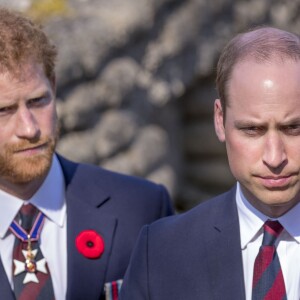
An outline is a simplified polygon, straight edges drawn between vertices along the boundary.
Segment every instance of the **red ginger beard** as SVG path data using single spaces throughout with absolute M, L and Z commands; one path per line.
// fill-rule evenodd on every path
M 53 136 L 47 136 L 39 138 L 34 141 L 24 140 L 18 143 L 10 144 L 5 145 L 0 153 L 0 177 L 12 183 L 23 184 L 29 183 L 35 179 L 43 177 L 47 174 L 51 166 L 53 154 L 54 154 L 55 148 L 59 133 L 58 128 Z M 28 156 L 18 154 L 17 152 L 26 149 L 41 146 L 39 145 L 44 145 L 45 149 L 40 153 Z

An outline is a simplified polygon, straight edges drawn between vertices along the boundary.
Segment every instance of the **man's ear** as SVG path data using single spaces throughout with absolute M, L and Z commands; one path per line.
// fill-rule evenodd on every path
M 222 106 L 220 99 L 216 99 L 214 105 L 214 121 L 215 131 L 218 138 L 221 142 L 225 142 L 226 138 L 225 134 L 224 121 L 224 114 Z

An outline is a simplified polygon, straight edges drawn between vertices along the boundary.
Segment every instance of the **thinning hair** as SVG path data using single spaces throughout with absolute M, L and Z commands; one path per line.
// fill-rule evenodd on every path
M 10 74 L 19 76 L 22 71 L 22 67 L 29 63 L 37 63 L 42 65 L 45 73 L 48 78 L 54 78 L 55 61 L 57 54 L 56 48 L 50 41 L 39 25 L 32 22 L 31 20 L 20 14 L 11 10 L 4 8 L 0 8 L 0 72 L 9 72 Z
M 218 93 L 220 98 L 224 114 L 229 101 L 228 96 L 228 85 L 235 65 L 240 62 L 247 59 L 251 59 L 258 63 L 261 63 L 269 61 L 275 57 L 282 60 L 289 59 L 296 61 L 300 60 L 300 37 L 296 34 L 275 28 L 271 27 L 260 27 L 244 33 L 241 33 L 234 37 L 224 48 L 220 56 L 217 67 L 217 76 L 216 81 Z

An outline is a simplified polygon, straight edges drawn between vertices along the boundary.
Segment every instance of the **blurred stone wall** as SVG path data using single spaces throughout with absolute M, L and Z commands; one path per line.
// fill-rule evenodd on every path
M 22 11 L 41 21 L 49 35 L 57 45 L 60 52 L 57 65 L 58 99 L 58 110 L 61 122 L 61 138 L 57 150 L 72 160 L 96 164 L 109 169 L 142 177 L 165 184 L 173 197 L 177 210 L 184 211 L 204 200 L 229 188 L 234 181 L 228 169 L 224 145 L 219 143 L 215 136 L 212 117 L 214 100 L 217 96 L 214 83 L 216 62 L 221 48 L 235 34 L 250 27 L 263 24 L 275 26 L 296 32 L 300 31 L 299 15 L 300 1 L 252 0 L 117 0 L 1 0 L 0 3 Z

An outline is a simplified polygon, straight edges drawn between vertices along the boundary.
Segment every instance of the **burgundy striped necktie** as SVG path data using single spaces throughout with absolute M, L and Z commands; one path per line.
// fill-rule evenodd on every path
M 44 216 L 37 208 L 30 204 L 22 206 L 15 220 L 10 227 L 11 231 L 16 235 L 13 254 L 13 269 L 14 293 L 17 300 L 55 300 L 53 287 L 49 269 L 38 244 L 39 234 L 43 224 L 43 220 Z M 22 230 L 26 233 L 32 235 L 32 239 L 28 241 L 21 240 Z M 32 259 L 28 255 L 28 253 L 33 253 Z
M 278 221 L 274 221 L 268 220 L 264 225 L 264 231 L 263 242 L 259 252 L 256 258 L 254 266 L 253 280 L 252 295 L 252 300 L 283 300 L 287 299 L 284 281 L 279 259 L 276 251 L 275 242 L 278 237 L 283 229 L 282 225 Z

